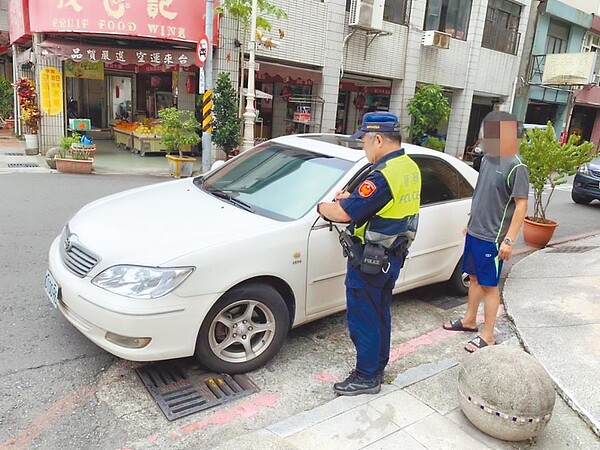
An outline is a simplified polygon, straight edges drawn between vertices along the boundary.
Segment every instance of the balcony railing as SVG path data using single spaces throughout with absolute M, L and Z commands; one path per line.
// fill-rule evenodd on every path
M 514 30 L 510 30 L 503 27 L 499 27 L 491 22 L 486 22 L 483 35 L 482 43 L 482 47 L 510 54 L 516 55 L 518 50 L 520 39 L 520 33 Z

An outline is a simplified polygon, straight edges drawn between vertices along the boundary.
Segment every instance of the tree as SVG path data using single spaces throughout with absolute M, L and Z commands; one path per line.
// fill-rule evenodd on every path
M 520 145 L 520 154 L 524 158 L 528 168 L 530 184 L 533 190 L 534 204 L 534 214 L 530 219 L 535 222 L 544 224 L 548 222 L 546 215 L 546 211 L 551 200 L 556 187 L 567 182 L 567 177 L 575 174 L 580 166 L 594 158 L 593 149 L 593 144 L 587 141 L 577 145 L 579 137 L 571 134 L 566 144 L 561 144 L 557 139 L 552 123 L 548 121 L 546 130 L 536 128 L 528 130 Z M 547 195 L 544 199 L 545 187 Z
M 212 141 L 228 155 L 237 147 L 241 144 L 241 134 L 240 136 L 241 119 L 238 115 L 238 105 L 237 96 L 232 86 L 229 73 L 225 72 L 221 72 L 218 76 L 214 92 L 213 109 L 213 128 Z
M 438 128 L 448 120 L 451 110 L 448 100 L 444 97 L 442 87 L 436 84 L 421 86 L 407 105 L 409 114 L 413 119 L 412 125 L 406 126 L 406 130 L 410 132 L 412 136 L 412 142 L 418 144 L 426 135 L 430 134 L 435 135 Z
M 179 157 L 183 157 L 182 146 L 187 145 L 193 146 L 199 143 L 201 139 L 197 132 L 201 127 L 200 123 L 196 120 L 195 116 L 187 111 L 182 111 L 172 107 L 162 109 L 158 112 L 158 116 L 161 121 L 160 128 L 162 141 L 166 148 L 168 154 L 176 151 L 179 153 Z

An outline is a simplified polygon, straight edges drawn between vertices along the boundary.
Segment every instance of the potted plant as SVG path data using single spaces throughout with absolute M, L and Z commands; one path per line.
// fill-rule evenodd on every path
M 523 233 L 524 241 L 532 247 L 541 248 L 545 247 L 550 240 L 558 223 L 553 220 L 547 218 L 546 213 L 556 187 L 566 182 L 566 177 L 574 175 L 580 166 L 593 159 L 593 144 L 589 142 L 584 142 L 578 145 L 579 136 L 571 135 L 565 144 L 561 144 L 557 138 L 552 123 L 548 122 L 547 129 L 536 128 L 528 130 L 520 145 L 520 154 L 528 165 L 530 184 L 533 190 L 534 203 L 533 208 L 533 215 L 525 218 Z M 546 197 L 544 194 L 546 186 L 548 188 Z
M 35 90 L 35 85 L 33 81 L 27 78 L 20 78 L 14 85 L 18 98 L 19 104 L 21 111 L 21 120 L 25 129 L 24 137 L 26 144 L 26 154 L 38 154 L 38 137 L 37 135 L 41 118 L 41 113 L 37 103 L 37 98 Z
M 74 151 L 70 150 L 65 152 L 62 148 L 61 150 L 54 158 L 56 164 L 56 168 L 59 172 L 66 173 L 91 174 L 93 166 L 94 159 L 90 157 L 88 153 L 84 151 Z
M 177 178 L 191 176 L 193 169 L 193 165 L 196 159 L 191 157 L 187 157 L 183 155 L 183 147 L 186 146 L 190 148 L 199 143 L 201 139 L 197 132 L 202 127 L 196 119 L 193 112 L 179 110 L 173 107 L 161 109 L 158 113 L 158 116 L 161 121 L 160 127 L 161 131 L 161 140 L 166 149 L 167 153 L 166 157 L 169 161 L 169 165 L 172 175 Z M 177 156 L 170 153 L 178 152 Z
M 238 105 L 237 96 L 232 86 L 229 73 L 225 72 L 221 72 L 218 76 L 216 86 L 214 91 L 213 114 L 213 127 L 212 140 L 218 147 L 224 151 L 228 158 L 232 155 L 235 150 L 241 143 L 241 137 L 240 133 L 241 123 L 241 119 L 238 115 Z
M 7 78 L 3 77 L 0 80 L 0 119 L 4 121 L 5 125 L 5 128 L 12 130 L 14 128 L 13 109 L 13 104 L 15 92 L 13 86 Z

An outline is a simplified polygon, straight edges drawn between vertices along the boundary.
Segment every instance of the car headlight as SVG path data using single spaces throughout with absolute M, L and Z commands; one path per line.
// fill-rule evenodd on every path
M 92 284 L 116 294 L 137 299 L 153 299 L 164 296 L 172 291 L 176 288 L 193 272 L 194 268 L 190 267 L 163 268 L 125 265 L 120 265 L 108 268 L 98 275 L 92 280 Z
M 580 166 L 578 170 L 581 174 L 589 176 L 589 168 L 588 164 L 582 164 L 584 165 Z

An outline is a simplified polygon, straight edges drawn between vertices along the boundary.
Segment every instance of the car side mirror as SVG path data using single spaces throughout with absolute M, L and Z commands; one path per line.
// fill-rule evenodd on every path
M 226 163 L 222 160 L 216 160 L 211 166 L 210 170 L 212 171 L 217 169 Z

